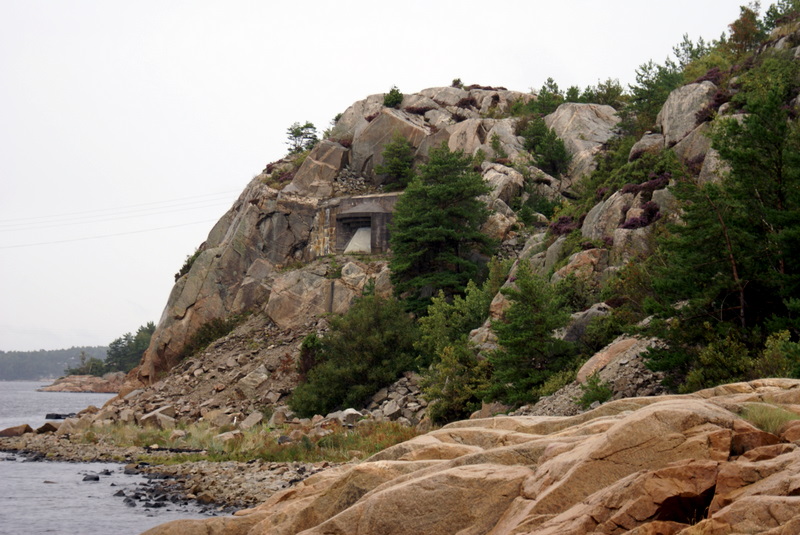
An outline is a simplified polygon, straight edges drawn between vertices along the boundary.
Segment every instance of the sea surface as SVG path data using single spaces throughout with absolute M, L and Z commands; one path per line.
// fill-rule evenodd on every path
M 63 535 L 137 535 L 156 525 L 175 519 L 209 517 L 197 506 L 169 503 L 162 507 L 152 506 L 153 501 L 133 497 L 147 480 L 143 475 L 125 475 L 122 464 L 111 463 L 75 463 L 44 461 L 31 462 L 13 454 L 0 452 L 0 535 L 50 534 Z M 26 381 L 0 382 L 0 429 L 27 423 L 34 428 L 44 425 L 46 413 L 67 413 L 78 412 L 90 405 L 100 406 L 114 395 L 108 394 L 92 394 L 36 392 L 45 383 Z M 97 476 L 98 481 L 83 480 L 87 476 Z

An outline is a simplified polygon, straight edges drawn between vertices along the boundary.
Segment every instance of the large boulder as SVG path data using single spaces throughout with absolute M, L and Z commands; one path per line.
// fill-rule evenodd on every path
M 611 106 L 595 104 L 571 103 L 565 103 L 558 107 L 554 113 L 545 116 L 545 122 L 563 141 L 572 158 L 569 171 L 569 177 L 573 181 L 591 173 L 595 167 L 595 157 L 599 152 L 604 144 L 616 135 L 616 127 L 620 120 L 615 110 Z
M 369 122 L 367 126 L 355 134 L 351 150 L 351 168 L 356 172 L 368 176 L 373 176 L 375 168 L 382 164 L 384 146 L 389 143 L 396 134 L 402 136 L 414 147 L 419 147 L 423 140 L 431 133 L 431 129 L 422 117 L 392 108 L 383 108 L 377 116 Z
M 329 313 L 341 314 L 347 311 L 357 293 L 351 288 L 338 279 L 330 279 L 323 275 L 309 270 L 294 270 L 282 274 L 276 278 L 273 284 L 273 290 L 264 312 L 282 329 L 300 328 L 310 322 L 315 322 L 317 317 Z
M 595 205 L 589 212 L 585 218 L 581 228 L 581 232 L 584 237 L 591 240 L 601 240 L 607 237 L 612 237 L 616 229 L 625 222 L 628 210 L 634 205 L 635 197 L 632 193 L 624 193 L 617 191 L 607 199 Z
M 671 92 L 659 113 L 656 120 L 664 137 L 665 147 L 671 147 L 680 141 L 697 127 L 696 114 L 710 103 L 717 90 L 716 86 L 710 81 L 689 84 L 676 89 Z
M 496 163 L 484 162 L 482 165 L 482 176 L 484 180 L 491 189 L 490 196 L 493 199 L 499 199 L 508 205 L 521 193 L 525 184 L 524 176 L 516 170 L 510 167 Z
M 294 176 L 293 180 L 282 192 L 287 193 L 296 193 L 304 196 L 325 198 L 331 196 L 333 192 L 333 182 L 340 170 L 348 164 L 349 154 L 349 149 L 335 142 L 324 140 L 317 144 L 308 155 Z

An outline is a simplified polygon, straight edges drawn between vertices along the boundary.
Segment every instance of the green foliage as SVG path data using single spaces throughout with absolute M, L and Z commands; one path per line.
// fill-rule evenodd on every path
M 536 116 L 540 117 L 551 113 L 557 109 L 559 105 L 565 101 L 565 96 L 557 84 L 552 78 L 548 78 L 533 98 L 526 102 L 518 101 L 513 104 L 510 111 L 513 116 Z M 572 92 L 570 96 L 574 96 L 574 92 Z
M 247 318 L 246 314 L 231 315 L 227 318 L 215 318 L 205 323 L 191 336 L 189 340 L 183 348 L 179 360 L 183 360 L 203 351 L 212 343 L 233 331 L 239 325 Z
M 686 69 L 687 66 L 711 52 L 712 46 L 704 41 L 701 36 L 696 43 L 689 38 L 688 34 L 684 34 L 681 42 L 677 45 L 673 47 L 673 53 L 677 60 L 679 69 Z
M 765 14 L 762 23 L 765 33 L 774 29 L 779 25 L 789 20 L 797 19 L 800 9 L 800 0 L 780 0 L 770 5 Z
M 599 374 L 596 372 L 587 377 L 586 384 L 581 384 L 582 395 L 577 401 L 578 405 L 585 410 L 589 408 L 595 402 L 604 403 L 613 397 L 613 391 L 611 387 L 607 382 L 601 381 Z
M 655 123 L 657 115 L 668 97 L 670 92 L 680 86 L 683 82 L 683 74 L 677 65 L 671 60 L 667 59 L 663 65 L 656 64 L 651 60 L 641 65 L 636 69 L 635 84 L 630 87 L 631 98 L 626 112 L 633 115 L 632 134 L 638 137 L 646 131 L 651 129 Z
M 85 375 L 102 376 L 106 371 L 104 362 L 98 358 L 90 357 L 84 352 L 82 351 L 79 357 L 80 364 L 76 367 L 67 368 L 64 373 L 67 375 Z
M 419 353 L 418 359 L 423 377 L 421 388 L 426 399 L 430 401 L 429 414 L 434 422 L 444 422 L 466 417 L 480 406 L 480 394 L 485 391 L 490 372 L 488 361 L 478 359 L 468 344 L 467 339 L 469 332 L 483 323 L 489 312 L 490 302 L 504 282 L 509 268 L 508 262 L 501 262 L 493 259 L 489 266 L 489 276 L 480 288 L 473 282 L 468 283 L 464 297 L 456 296 L 449 301 L 441 294 L 433 299 L 426 316 L 419 319 L 420 337 L 415 346 Z
M 460 151 L 452 153 L 444 143 L 440 148 L 431 149 L 428 163 L 420 167 L 419 174 L 409 185 L 397 203 L 393 217 L 390 241 L 392 252 L 390 264 L 396 295 L 404 299 L 409 309 L 418 313 L 423 312 L 429 303 L 431 296 L 442 290 L 447 297 L 463 293 L 467 283 L 478 275 L 478 263 L 473 258 L 476 251 L 490 253 L 493 245 L 492 240 L 479 231 L 488 216 L 487 207 L 476 197 L 488 193 L 489 188 L 472 168 L 471 159 Z
M 699 351 L 696 363 L 687 375 L 686 380 L 680 390 L 684 392 L 690 392 L 726 383 L 743 381 L 748 379 L 749 372 L 753 369 L 754 363 L 745 344 L 740 341 L 737 334 L 734 332 L 723 338 L 710 342 Z
M 73 367 L 80 365 L 80 355 L 84 354 L 90 358 L 105 359 L 107 348 L 103 346 L 82 346 L 67 349 L 28 351 L 0 351 L 0 380 L 32 380 L 49 379 L 62 376 L 66 366 Z
M 487 387 L 486 396 L 512 404 L 535 401 L 536 391 L 552 374 L 564 368 L 569 361 L 572 353 L 572 344 L 556 338 L 552 334 L 554 330 L 565 325 L 569 318 L 569 314 L 556 290 L 546 282 L 534 274 L 526 261 L 518 265 L 514 287 L 501 290 L 509 299 L 511 303 L 502 320 L 493 322 L 492 326 L 501 348 L 489 355 L 492 371 L 491 384 Z
M 384 95 L 384 106 L 391 108 L 398 108 L 402 102 L 404 96 L 396 86 L 392 86 L 392 87 L 388 93 Z
M 451 345 L 447 345 L 438 352 L 438 359 L 424 375 L 421 385 L 424 398 L 429 401 L 428 414 L 433 422 L 443 423 L 468 417 L 470 413 L 480 408 L 480 393 L 485 390 L 489 375 L 489 363 L 485 360 L 478 360 L 471 349 L 467 345 L 465 341 Z
M 127 333 L 111 342 L 109 346 L 105 362 L 106 371 L 122 371 L 127 373 L 140 363 L 143 355 L 150 343 L 151 337 L 155 330 L 155 324 L 149 321 L 147 324 L 139 327 L 135 334 Z
M 427 310 L 427 314 L 419 319 L 420 337 L 415 347 L 419 353 L 419 366 L 423 369 L 436 361 L 445 347 L 465 341 L 470 331 L 482 325 L 489 312 L 490 303 L 504 282 L 510 267 L 509 262 L 493 259 L 489 265 L 489 275 L 480 288 L 473 280 L 468 283 L 463 296 L 455 296 L 449 300 L 442 291 L 433 299 Z
M 198 247 L 192 255 L 187 256 L 183 265 L 181 268 L 174 276 L 176 283 L 178 279 L 189 272 L 193 264 L 199 256 L 201 251 Z
M 387 177 L 387 184 L 392 189 L 405 189 L 414 176 L 413 166 L 414 152 L 414 148 L 412 144 L 397 131 L 393 135 L 392 140 L 385 145 L 382 152 L 383 163 L 375 168 L 376 173 Z
M 521 133 L 524 139 L 523 145 L 533 156 L 535 166 L 553 176 L 558 176 L 565 173 L 572 159 L 563 142 L 554 131 L 546 126 L 544 119 L 538 118 L 528 122 L 527 126 Z
M 620 109 L 624 106 L 627 99 L 624 93 L 624 89 L 621 85 L 618 79 L 613 79 L 609 78 L 604 81 L 598 81 L 598 85 L 587 87 L 577 101 L 579 102 L 592 103 L 612 106 L 616 109 Z
M 655 271 L 653 287 L 661 302 L 652 299 L 652 310 L 668 320 L 662 335 L 671 347 L 654 352 L 651 365 L 670 371 L 673 381 L 680 383 L 681 374 L 686 374 L 686 389 L 693 389 L 752 376 L 755 358 L 771 330 L 788 328 L 794 337 L 798 337 L 796 314 L 791 305 L 800 294 L 800 238 L 800 139 L 797 120 L 791 117 L 785 103 L 797 94 L 798 67 L 791 59 L 779 54 L 764 55 L 752 70 L 741 77 L 742 91 L 737 98 L 749 113 L 742 120 L 728 119 L 721 121 L 712 134 L 713 145 L 730 165 L 730 171 L 720 184 L 698 184 L 690 180 L 680 180 L 673 190 L 683 209 L 680 223 L 671 226 L 661 242 L 659 255 L 663 262 Z M 676 310 L 672 304 L 685 299 L 685 305 Z
M 507 159 L 508 155 L 502 146 L 501 141 L 499 135 L 495 133 L 491 138 L 491 147 L 493 151 L 495 156 L 495 160 L 500 159 Z
M 316 363 L 307 374 L 307 380 L 295 389 L 289 403 L 290 407 L 301 416 L 325 415 L 339 407 L 358 406 L 369 396 L 396 380 L 404 372 L 414 369 L 414 353 L 413 348 L 417 335 L 416 325 L 397 300 L 373 295 L 367 295 L 359 298 L 345 315 L 331 317 L 329 333 L 317 342 L 308 342 L 314 345 Z
M 536 389 L 536 397 L 543 397 L 551 395 L 555 393 L 575 380 L 576 376 L 576 371 L 573 366 L 554 373 L 547 378 L 542 385 Z
M 665 187 L 670 178 L 677 178 L 686 174 L 686 169 L 672 150 L 666 150 L 655 153 L 647 152 L 633 162 L 628 162 L 628 155 L 635 140 L 629 136 L 612 142 L 607 153 L 600 160 L 597 168 L 589 177 L 578 184 L 575 189 L 578 199 L 573 202 L 568 210 L 562 211 L 559 215 L 571 215 L 577 218 L 587 213 L 598 202 L 606 199 L 625 186 L 643 184 L 655 179 L 662 179 L 663 184 L 652 183 L 653 187 L 661 188 Z M 642 200 L 649 202 L 652 191 L 647 187 Z
M 322 340 L 314 331 L 305 336 L 301 345 L 299 359 L 297 365 L 297 371 L 301 382 L 305 381 L 310 370 L 315 367 L 319 360 L 319 354 L 322 349 Z
M 564 102 L 564 96 L 558 85 L 552 78 L 548 78 L 539 91 L 535 102 L 533 111 L 538 114 L 545 115 L 552 113 Z
M 785 377 L 800 378 L 800 344 L 791 340 L 791 336 L 789 330 L 782 330 L 771 334 L 766 340 L 764 348 L 754 365 L 756 377 Z
M 298 122 L 293 123 L 287 130 L 287 143 L 290 147 L 289 154 L 294 154 L 309 150 L 318 142 L 318 138 L 316 128 L 311 122 L 306 121 L 303 125 Z

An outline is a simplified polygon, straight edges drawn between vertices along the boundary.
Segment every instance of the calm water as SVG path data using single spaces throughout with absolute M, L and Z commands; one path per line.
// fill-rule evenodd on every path
M 0 535 L 53 534 L 62 535 L 136 535 L 156 525 L 179 518 L 200 518 L 208 516 L 195 507 L 170 503 L 167 507 L 157 508 L 147 507 L 148 501 L 132 499 L 133 506 L 125 504 L 125 496 L 131 496 L 146 480 L 142 475 L 125 475 L 121 464 L 100 463 L 25 462 L 23 458 L 0 452 Z M 36 382 L 0 382 L 0 429 L 27 423 L 35 428 L 44 423 L 48 412 L 65 413 L 77 412 L 89 405 L 100 406 L 114 395 L 103 394 L 47 393 L 34 391 L 43 384 Z M 88 474 L 99 474 L 99 481 L 83 481 Z
M 46 423 L 45 416 L 49 413 L 56 413 L 63 414 L 76 413 L 92 404 L 100 408 L 108 400 L 114 397 L 114 394 L 40 392 L 35 390 L 50 383 L 27 381 L 0 381 L 0 429 L 26 424 L 35 429 Z

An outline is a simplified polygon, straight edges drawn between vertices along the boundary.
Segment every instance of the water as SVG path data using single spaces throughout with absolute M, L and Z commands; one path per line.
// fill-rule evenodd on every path
M 42 382 L 28 381 L 0 381 L 0 430 L 19 425 L 27 424 L 35 429 L 46 423 L 45 416 L 49 413 L 63 414 L 76 413 L 92 405 L 100 407 L 107 401 L 116 395 L 113 394 L 79 393 L 45 392 L 37 392 L 36 389 L 48 385 Z
M 121 464 L 104 463 L 26 462 L 22 457 L 0 452 L 0 535 L 42 534 L 99 535 L 137 535 L 156 525 L 175 519 L 208 517 L 198 507 L 169 503 L 164 507 L 147 506 L 153 501 L 133 498 L 134 507 L 126 504 L 126 496 L 131 497 L 148 480 L 142 475 L 125 475 Z M 114 395 L 40 392 L 35 391 L 42 383 L 25 381 L 21 382 L 0 382 L 0 429 L 27 423 L 35 428 L 43 424 L 48 412 L 65 413 L 78 412 L 90 405 L 100 406 Z M 83 481 L 87 474 L 99 474 L 99 481 Z

